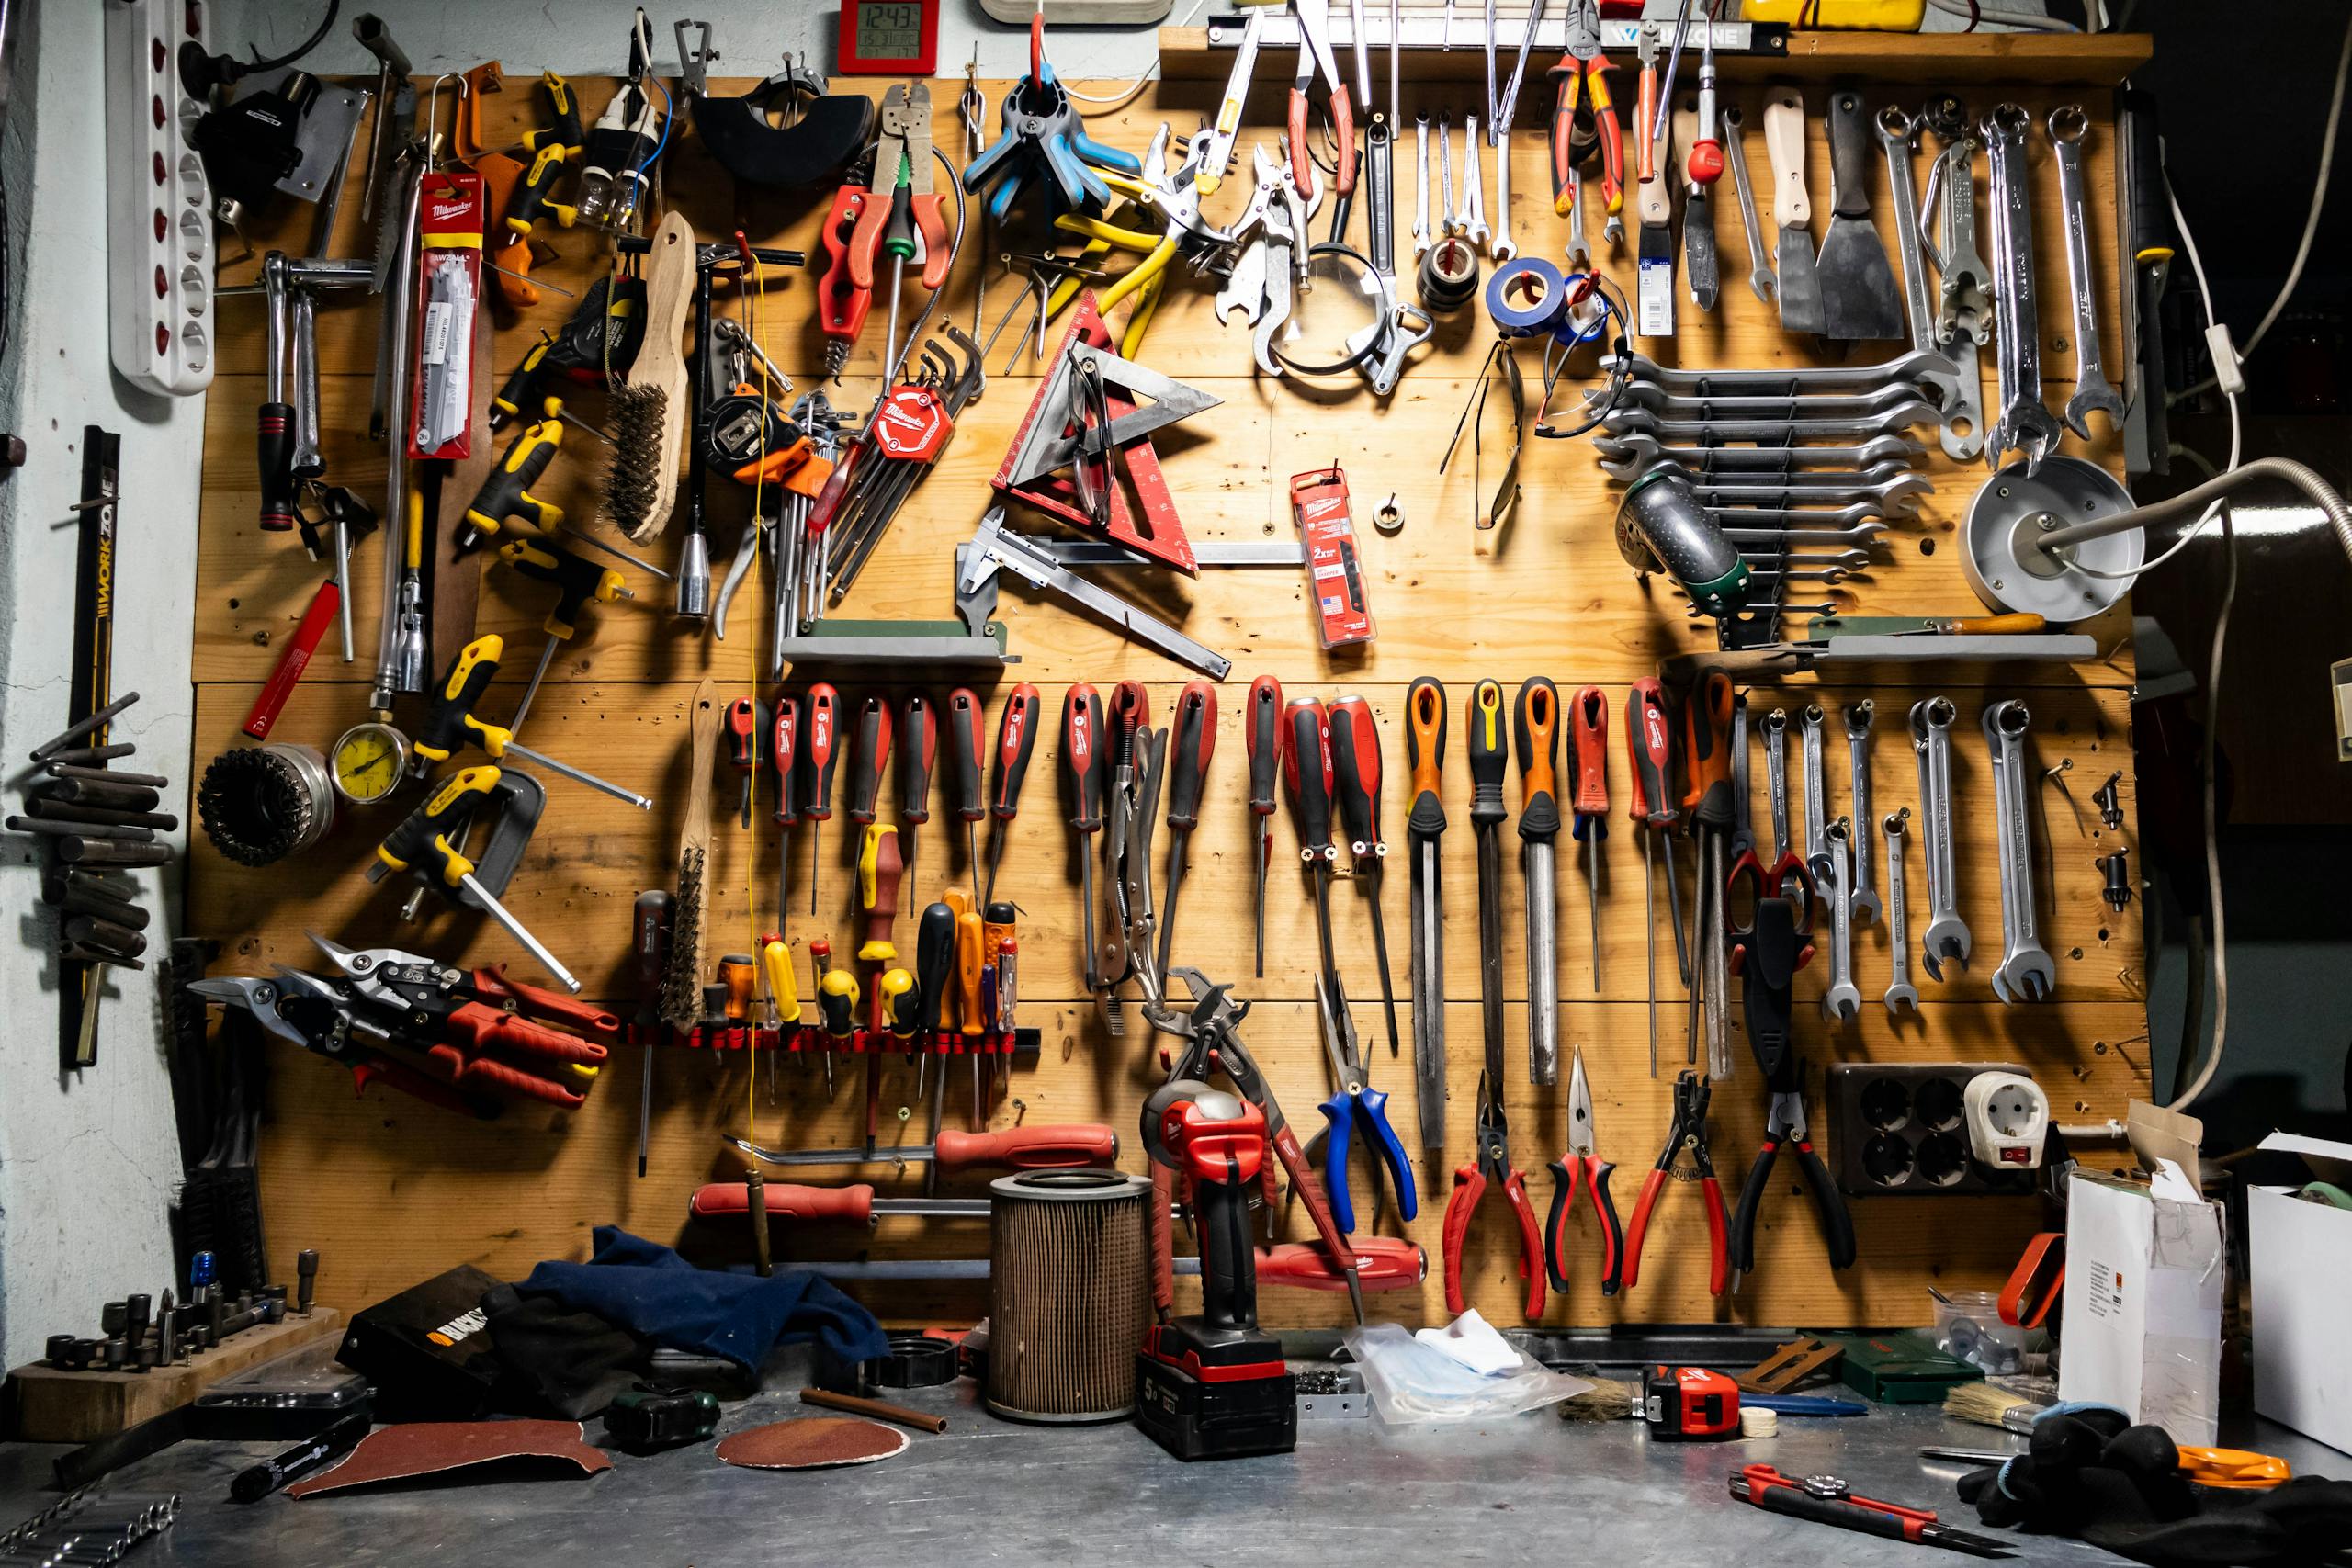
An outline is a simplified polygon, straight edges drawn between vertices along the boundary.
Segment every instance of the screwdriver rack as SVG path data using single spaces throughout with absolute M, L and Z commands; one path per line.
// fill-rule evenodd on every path
M 1252 1002 L 1241 1032 L 1303 1140 L 1331 1095 L 1309 983 L 1318 962 L 1295 825 L 1277 804 L 1264 976 L 1252 975 L 1250 918 L 1261 820 L 1249 814 L 1244 717 L 1248 682 L 1277 675 L 1289 694 L 1370 703 L 1383 750 L 1388 872 L 1381 882 L 1401 1010 L 1442 1008 L 1449 1042 L 1442 1150 L 1408 1138 L 1421 1218 L 1403 1225 L 1360 1179 L 1358 1235 L 1410 1237 L 1428 1248 L 1433 1278 L 1379 1309 L 1408 1323 L 1443 1321 L 1436 1277 L 1444 1193 L 1467 1160 L 1481 1042 L 1464 705 L 1479 678 L 1600 686 L 1610 697 L 1612 816 L 1629 798 L 1623 735 L 1624 688 L 1714 648 L 1713 627 L 1621 562 L 1608 526 L 1616 492 L 1582 443 L 1528 441 L 1517 517 L 1477 534 L 1471 438 L 1442 476 L 1438 457 L 1475 389 L 1493 333 L 1476 308 L 1442 324 L 1390 397 L 1252 376 L 1248 334 L 1216 321 L 1210 288 L 1173 278 L 1136 358 L 1223 400 L 1163 449 L 1166 479 L 1194 544 L 1261 545 L 1295 536 L 1283 489 L 1289 475 L 1339 466 L 1353 494 L 1362 574 L 1380 636 L 1328 654 L 1317 643 L 1311 600 L 1298 575 L 1209 569 L 1189 581 L 1153 581 L 1153 610 L 1235 660 L 1193 836 L 1175 954 Z M 538 1259 L 576 1255 L 587 1225 L 612 1223 L 665 1240 L 687 1232 L 696 1186 L 741 1175 L 719 1142 L 756 1095 L 761 1141 L 842 1147 L 858 1141 L 864 1103 L 851 1083 L 829 1101 L 814 1074 L 749 1085 L 757 1053 L 780 1047 L 752 1029 L 663 1041 L 710 1053 L 708 1072 L 656 1071 L 649 1176 L 634 1178 L 642 1034 L 619 1043 L 585 1105 L 477 1125 L 387 1095 L 357 1100 L 330 1064 L 275 1055 L 260 1168 L 274 1235 L 306 1235 L 340 1261 L 328 1295 L 358 1305 L 462 1259 L 518 1278 Z M 1892 1021 L 1874 1003 L 1884 978 L 1883 928 L 1857 943 L 1872 999 L 1854 1024 L 1818 1021 L 1822 964 L 1797 976 L 1796 1013 L 1818 1122 L 1827 1062 L 2011 1061 L 2031 1069 L 2063 1122 L 2117 1116 L 2149 1091 L 2143 957 L 2136 908 L 2117 914 L 2095 862 L 2122 843 L 2135 848 L 2128 604 L 2084 626 L 2100 652 L 2078 664 L 1851 666 L 1747 686 L 1752 709 L 1874 699 L 1884 715 L 1939 691 L 1953 697 L 1967 738 L 1988 700 L 2024 696 L 2034 712 L 2044 937 L 2059 970 L 2055 998 L 2004 1007 L 1983 977 L 1923 981 L 1921 1015 Z M 530 737 L 656 797 L 650 814 L 551 782 L 547 819 L 508 891 L 510 908 L 624 1016 L 636 1009 L 628 938 L 635 896 L 671 865 L 687 792 L 686 741 L 698 680 L 773 702 L 764 566 L 753 571 L 722 644 L 680 629 L 638 581 L 638 601 L 593 608 L 546 678 Z M 1002 837 L 998 896 L 1021 905 L 1022 1006 L 1011 1072 L 989 1123 L 1101 1122 L 1126 1134 L 1161 1077 L 1164 1043 L 1127 1010 L 1127 1033 L 1108 1036 L 1080 976 L 1079 870 L 1059 794 L 1062 690 L 1145 682 L 1154 725 L 1166 725 L 1190 671 L 1010 586 L 995 613 L 1043 693 L 1039 748 L 1018 819 L 981 827 L 980 863 Z M 1635 1290 L 1604 1298 L 1584 1224 L 1551 1325 L 1736 1320 L 1753 1324 L 1927 1322 L 1926 1285 L 1995 1288 L 2043 1217 L 2030 1197 L 1970 1200 L 1965 1224 L 1923 1224 L 1912 1202 L 1855 1204 L 1861 1260 L 1833 1276 L 1801 1201 L 1777 1191 L 1765 1204 L 1757 1269 L 1735 1299 L 1707 1294 L 1708 1255 L 1699 1205 L 1662 1203 Z M 1648 1073 L 1640 839 L 1621 816 L 1600 848 L 1602 988 L 1590 985 L 1583 847 L 1562 839 L 1557 856 L 1562 1055 L 1579 1048 L 1627 1208 L 1670 1118 L 1683 1005 L 1662 890 L 1658 941 L 1661 1076 Z M 251 421 L 261 366 L 257 314 L 225 321 L 209 424 L 196 597 L 197 744 L 226 743 L 317 582 L 300 549 L 254 530 Z M 1904 98 L 1952 89 L 1974 105 L 2085 103 L 2106 343 L 2121 344 L 2110 114 L 2101 85 L 2145 59 L 2145 40 L 1797 34 L 1786 75 L 1807 85 L 1815 231 L 1828 221 L 1820 85 L 1834 74 Z M 265 975 L 311 952 L 304 930 L 390 941 L 458 963 L 530 962 L 478 916 L 437 908 L 403 927 L 391 893 L 370 893 L 356 871 L 390 821 L 357 810 L 313 851 L 257 874 L 191 848 L 187 924 Z M 901 509 L 839 614 L 879 622 L 951 615 L 954 547 L 971 537 L 1042 373 L 1016 316 L 954 442 Z M 775 907 L 779 836 L 767 772 L 750 830 L 722 768 L 713 816 L 705 936 L 710 952 L 859 931 L 854 832 L 802 828 L 782 847 L 793 902 Z M 1408 981 L 1406 690 L 1417 676 L 1444 682 L 1452 728 L 1442 799 L 1445 933 L 1436 996 L 1415 998 Z M 1956 563 L 1956 524 L 1983 468 L 1929 454 L 1919 470 L 1936 486 L 1867 574 L 1837 586 L 1842 615 L 1924 615 L 1973 612 Z M 1503 831 L 1508 1097 L 1515 1159 L 1548 1205 L 1544 1169 L 1566 1145 L 1565 1090 L 1525 1082 L 1524 880 L 1518 864 L 1516 764 Z M 342 299 L 321 303 L 322 437 L 331 476 L 366 491 L 381 456 L 365 441 L 373 310 Z M 1090 134 L 1139 151 L 1162 121 L 1185 130 L 1212 114 L 1229 62 L 1198 28 L 1162 34 L 1168 78 L 1091 118 Z M 668 199 L 710 226 L 728 211 L 774 223 L 752 242 L 820 253 L 826 188 L 734 206 L 726 180 L 690 134 L 664 168 Z M 434 609 L 438 657 L 482 631 L 536 647 L 547 606 L 511 574 L 444 569 Z M 1401 1132 L 1416 1125 L 1410 1054 L 1391 1057 L 1379 1021 L 1364 896 L 1334 891 L 1341 964 L 1375 1087 Z M 1733 288 L 1713 316 L 1682 310 L 1682 336 L 1649 355 L 1687 367 L 1804 364 L 1768 307 Z M 1999 931 L 1989 773 L 1980 744 L 1955 745 L 1962 909 L 1981 943 Z M 1532 90 L 1510 147 L 1519 242 L 1532 254 L 1555 251 L 1547 155 Z M 366 665 L 318 660 L 285 708 L 288 739 L 331 739 L 365 705 Z M 759 318 L 761 342 L 806 389 L 821 375 L 811 276 L 771 286 Z M 1735 1201 L 1763 1095 L 1744 1038 L 1714 1089 L 1713 1145 Z M 1408 53 L 1403 116 L 1483 108 L 1481 51 Z M 958 1281 L 859 1286 L 889 1321 L 967 1320 L 986 1310 L 985 1291 Z M 1501 1325 L 1520 1323 L 1520 1286 L 1505 1235 L 1490 1223 L 1473 1230 L 1470 1303 Z M 916 906 L 972 874 L 964 831 L 934 795 L 918 855 Z M 897 1137 L 922 1137 L 923 1099 L 904 1041 L 864 1040 Z M 936 703 L 972 672 L 832 666 L 850 710 L 919 683 Z M 590 531 L 597 510 L 598 455 L 572 443 L 535 491 Z M 1242 169 L 1283 123 L 1290 55 L 1263 56 L 1236 147 Z M 584 228 L 547 233 L 556 252 L 533 278 L 577 293 L 604 273 L 595 236 Z M 499 319 L 480 381 L 491 388 L 574 300 Z M 1918 809 L 1908 745 L 1883 726 L 1873 751 L 1877 810 Z M 2045 300 L 2065 277 L 2055 178 L 2034 168 L 2035 228 Z M 862 411 L 878 385 L 882 323 L 871 322 L 829 396 Z M 1347 1317 L 1345 1298 L 1276 1292 L 1261 1303 L 1272 1326 L 1332 1325 Z M 908 1223 L 862 1244 L 876 1258 L 935 1253 L 969 1245 L 965 1233 Z M 975 305 L 973 251 L 958 258 L 931 327 L 970 329 Z M 531 95 L 487 98 L 483 140 L 511 143 L 535 124 Z M 729 554 L 751 498 L 714 483 L 717 554 Z M 1510 436 L 1500 395 L 1488 397 L 1483 488 L 1491 492 Z M 255 249 L 302 246 L 309 208 L 268 216 Z M 989 328 L 1023 295 L 992 268 L 979 311 Z M 2090 793 L 2119 768 L 2124 825 L 2102 825 Z M 467 469 L 445 488 L 444 535 L 478 479 Z M 1246 176 L 1204 204 L 1228 221 L 1249 197 Z M 355 615 L 370 626 L 377 573 L 354 573 Z M 365 254 L 356 211 L 346 211 L 336 255 Z M 1752 104 L 1761 63 L 1724 62 Z M 1006 688 L 978 685 L 991 737 Z M 611 80 L 575 82 L 592 120 Z M 1717 203 L 1718 241 L 1738 254 L 1739 225 Z M 1389 536 L 1369 525 L 1390 496 L 1404 520 Z M 1398 159 L 1399 212 L 1410 214 L 1414 174 Z M 894 778 L 879 793 L 881 820 L 899 821 Z M 1007 83 L 984 80 L 989 133 Z M 2117 467 L 2113 443 L 2066 449 Z M 933 81 L 933 101 L 952 105 L 961 78 Z M 1831 756 L 1833 799 L 1845 795 L 1842 750 Z M 804 1026 L 782 1050 L 822 1052 Z M 1925 924 L 1914 849 L 1913 932 Z M 2046 363 L 2070 369 L 2072 353 L 2045 343 Z M 514 689 L 493 686 L 487 707 L 503 713 Z M 1759 755 L 1752 815 L 1767 819 Z M 808 1180 L 860 1179 L 857 1170 L 810 1170 Z M 1123 1140 L 1122 1166 L 1142 1169 L 1139 1146 Z

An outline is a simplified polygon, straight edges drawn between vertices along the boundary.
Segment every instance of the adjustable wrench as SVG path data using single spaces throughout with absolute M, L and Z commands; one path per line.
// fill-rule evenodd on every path
M 2038 938 L 2037 903 L 2030 819 L 2030 762 L 2024 749 L 2030 717 L 2024 703 L 2012 699 L 1988 705 L 1981 723 L 1992 758 L 2002 897 L 2004 954 L 1992 978 L 1994 991 L 2006 1003 L 2047 998 L 2054 985 L 2054 964 Z
M 1732 172 L 1750 265 L 1749 282 L 1752 290 L 1761 302 L 1775 303 L 1779 280 L 1771 264 L 1770 243 L 1762 231 L 1745 150 L 1742 113 L 1736 104 L 1725 104 L 1719 114 L 1724 133 L 1723 152 Z
M 1633 380 L 1672 390 L 1714 394 L 1743 393 L 1787 399 L 1792 392 L 1830 391 L 1852 393 L 1878 392 L 1898 385 L 1912 396 L 1931 396 L 1935 389 L 1930 381 L 1951 371 L 1949 362 L 1939 350 L 1909 351 L 1894 358 L 1867 365 L 1756 367 L 1688 367 L 1665 366 L 1638 351 L 1622 356 Z M 1601 360 L 1603 368 L 1614 368 L 1622 357 L 1611 354 Z
M 1849 900 L 1855 923 L 1870 925 L 1878 919 L 1882 906 L 1873 886 L 1871 840 L 1866 826 L 1871 821 L 1871 795 L 1869 761 L 1869 742 L 1875 704 L 1868 698 L 1844 708 L 1843 716 L 1849 749 L 1851 777 L 1852 821 L 1864 826 L 1852 839 L 1853 875 Z
M 2094 409 L 2107 412 L 2112 424 L 2120 425 L 2125 414 L 2122 398 L 2104 371 L 2096 301 L 2094 298 L 2082 142 L 2087 129 L 2087 118 L 2078 104 L 2053 107 L 2046 120 L 2058 170 L 2062 215 L 2065 229 L 2065 252 L 2075 324 L 2077 389 L 2064 410 L 2064 423 L 2079 435 L 2088 438 L 2087 414 Z
M 1787 715 L 1785 709 L 1774 708 L 1766 713 L 1763 719 L 1769 800 L 1772 831 L 1772 860 L 1776 863 L 1792 848 L 1786 754 Z
M 1931 916 L 1922 942 L 1922 963 L 1932 978 L 1943 981 L 1942 963 L 1951 959 L 1966 969 L 1971 951 L 1971 933 L 1958 914 L 1951 809 L 1950 731 L 1958 711 L 1949 700 L 1939 695 L 1914 704 L 1909 717 L 1917 761 L 1925 829 L 1925 852 Z
M 1897 107 L 1883 106 L 1877 117 L 1877 129 L 1888 166 L 1890 204 L 1897 214 L 1897 248 L 1912 353 L 1935 356 L 1939 367 L 1917 378 L 1932 390 L 1945 413 L 1942 428 L 1965 427 L 1966 457 L 1973 457 L 1982 440 L 1980 393 L 1963 382 L 1955 365 L 1940 352 L 1935 334 L 1935 315 L 1929 299 L 1920 232 L 1910 217 L 1917 205 L 1913 164 L 1916 121 Z
M 1735 861 L 1741 855 L 1751 852 L 1755 844 L 1751 808 L 1752 788 L 1750 767 L 1749 718 L 1747 695 L 1743 693 L 1735 696 L 1731 730 L 1732 784 L 1735 819 L 1730 852 Z
M 1994 296 L 1998 318 L 1996 349 L 2000 406 L 1984 446 L 1987 465 L 1996 469 L 2013 450 L 2024 457 L 2029 477 L 2061 442 L 2064 428 L 2042 403 L 2038 311 L 2035 291 L 2031 203 L 2026 172 L 2029 117 L 2022 107 L 2010 103 L 1998 106 L 1984 121 L 1990 176 L 1992 225 L 1998 281 Z
M 1887 867 L 1887 916 L 1890 939 L 1891 978 L 1882 999 L 1890 1014 L 1898 1014 L 1905 1006 L 1917 1012 L 1919 999 L 1910 977 L 1910 956 L 1907 942 L 1905 852 L 1910 808 L 1906 807 L 1886 816 L 1882 822 Z
M 1888 525 L 1882 522 L 1872 522 L 1839 529 L 1815 529 L 1800 527 L 1755 528 L 1724 528 L 1724 536 L 1736 546 L 1764 546 L 1775 550 L 1834 549 L 1839 553 L 1828 558 L 1844 562 L 1858 572 L 1871 563 L 1867 547 L 1877 543 Z
M 1474 246 L 1486 244 L 1491 232 L 1486 220 L 1483 197 L 1483 184 L 1478 150 L 1477 118 L 1475 114 L 1464 114 L 1465 153 L 1462 192 L 1459 207 L 1460 230 Z
M 1428 250 L 1432 241 L 1429 209 L 1430 167 L 1428 134 L 1429 118 L 1426 112 L 1417 112 L 1415 128 L 1418 170 L 1416 220 L 1412 232 L 1416 261 Z
M 1842 818 L 1826 827 L 1824 843 L 1827 853 L 1821 858 L 1830 874 L 1816 879 L 1826 891 L 1832 928 L 1830 980 L 1821 1002 L 1826 1021 L 1849 1021 L 1859 1016 L 1860 997 L 1853 977 L 1849 891 L 1851 874 L 1849 830 L 1847 819 Z
M 1816 881 L 1827 886 L 1832 868 L 1828 858 L 1826 773 L 1824 764 L 1825 710 L 1815 703 L 1802 710 L 1802 781 L 1804 791 L 1805 860 Z

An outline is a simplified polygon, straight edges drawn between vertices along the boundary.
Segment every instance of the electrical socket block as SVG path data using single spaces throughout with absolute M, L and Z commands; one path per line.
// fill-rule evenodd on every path
M 2050 1119 L 2049 1100 L 2044 1091 L 2031 1078 L 2011 1072 L 1984 1072 L 1968 1080 L 1963 1092 L 1963 1112 L 1973 1156 L 1984 1165 L 2001 1170 L 2031 1170 L 2040 1168 Z
M 2030 1168 L 1984 1160 L 1976 1154 L 1976 1119 L 1970 1111 L 1971 1085 L 1988 1078 L 1987 1093 L 1999 1101 L 2005 1125 L 2025 1104 L 2014 1085 L 2022 1084 L 2041 1104 L 2041 1119 L 2032 1134 L 2036 1156 L 2048 1123 L 2047 1101 L 2020 1067 L 2007 1063 L 1956 1064 L 1847 1064 L 1831 1066 L 1826 1075 L 1826 1115 L 1833 1170 L 1840 1191 L 1851 1196 L 1940 1197 L 2013 1195 L 2032 1192 L 2036 1179 Z
M 119 0 L 106 8 L 106 51 L 110 353 L 117 370 L 142 389 L 167 396 L 188 396 L 205 391 L 213 378 L 215 353 L 212 285 L 216 263 L 210 182 L 189 135 L 205 107 L 182 90 L 175 65 L 179 48 L 191 39 L 210 52 L 207 0 Z

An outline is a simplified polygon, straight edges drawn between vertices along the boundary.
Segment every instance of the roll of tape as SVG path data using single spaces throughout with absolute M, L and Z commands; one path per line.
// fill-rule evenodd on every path
M 1486 309 L 1498 330 L 1506 337 L 1520 338 L 1555 333 L 1565 320 L 1570 300 L 1563 274 L 1555 265 L 1539 257 L 1519 257 L 1494 271 L 1486 289 Z
M 1740 1412 L 1741 1436 L 1745 1438 L 1768 1438 L 1776 1437 L 1778 1429 L 1778 1415 L 1775 1411 L 1752 1405 L 1742 1405 Z

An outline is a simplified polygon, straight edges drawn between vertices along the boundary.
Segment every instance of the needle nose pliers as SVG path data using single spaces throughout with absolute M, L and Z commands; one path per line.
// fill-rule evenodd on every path
M 1505 1113 L 1500 1100 L 1500 1085 L 1482 1071 L 1478 1093 L 1476 1163 L 1457 1168 L 1443 1224 L 1443 1271 L 1447 1310 L 1458 1314 L 1466 1309 L 1461 1281 L 1464 1239 L 1478 1204 L 1489 1183 L 1500 1186 L 1520 1232 L 1519 1272 L 1527 1284 L 1525 1309 L 1530 1323 L 1541 1318 L 1546 1296 L 1543 1238 L 1527 1194 L 1522 1175 L 1511 1166 Z
M 1629 1292 L 1636 1283 L 1645 1238 L 1656 1201 L 1668 1179 L 1699 1181 L 1709 1230 L 1711 1259 L 1710 1293 L 1721 1295 L 1726 1288 L 1728 1272 L 1725 1205 L 1711 1156 L 1706 1122 L 1712 1089 L 1708 1080 L 1688 1068 L 1679 1075 L 1674 1089 L 1673 1116 L 1666 1142 L 1641 1190 L 1625 1239 L 1622 1283 Z M 1689 1151 L 1692 1174 L 1686 1176 L 1679 1168 L 1680 1156 Z
M 1568 1101 L 1570 1116 L 1567 1153 L 1550 1166 L 1555 1180 L 1555 1190 L 1545 1235 L 1545 1263 L 1553 1289 L 1566 1292 L 1566 1231 L 1578 1186 L 1587 1189 L 1602 1236 L 1602 1294 L 1616 1294 L 1623 1249 L 1622 1229 L 1607 1184 L 1614 1165 L 1598 1156 L 1591 1098 L 1579 1048 L 1574 1055 Z
M 1318 1107 L 1329 1126 L 1309 1144 L 1308 1157 L 1314 1159 L 1321 1144 L 1327 1193 L 1340 1230 L 1352 1234 L 1356 1225 L 1348 1182 L 1348 1165 L 1355 1132 L 1362 1130 L 1377 1162 L 1385 1168 L 1400 1217 L 1409 1223 L 1418 1215 L 1418 1195 L 1412 1169 L 1387 1114 L 1388 1094 L 1372 1088 L 1355 1029 L 1343 1011 L 1336 1020 L 1326 1007 L 1323 1021 L 1324 1040 L 1340 1088 Z

